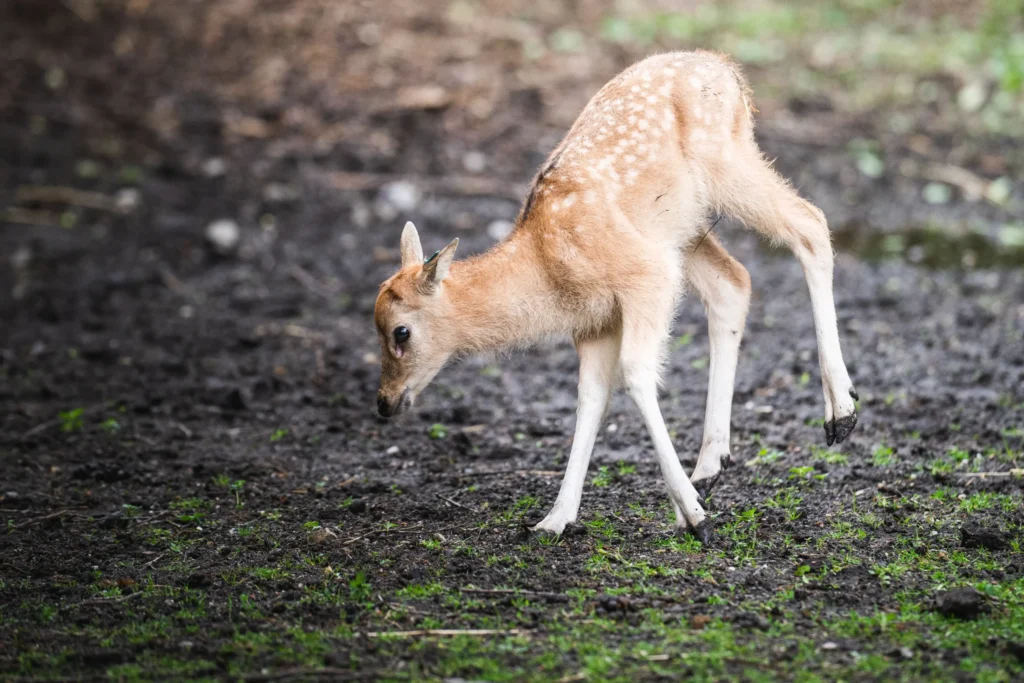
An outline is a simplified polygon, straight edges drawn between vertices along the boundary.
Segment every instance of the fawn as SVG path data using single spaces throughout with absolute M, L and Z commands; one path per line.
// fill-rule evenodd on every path
M 825 214 L 799 196 L 766 162 L 754 140 L 750 90 L 738 67 L 723 55 L 701 51 L 655 55 L 627 69 L 598 91 L 538 173 L 510 236 L 482 255 L 453 263 L 458 238 L 424 262 L 420 238 L 410 222 L 401 235 L 401 269 L 382 284 L 373 314 L 382 349 L 378 411 L 387 418 L 408 407 L 448 360 L 464 354 L 525 346 L 556 333 L 572 337 L 579 355 L 578 407 L 574 438 L 564 477 L 552 510 L 533 530 L 557 535 L 576 520 L 589 459 L 612 392 L 621 383 L 639 410 L 651 438 L 680 529 L 689 529 L 706 543 L 711 533 L 703 502 L 730 458 L 730 419 L 735 370 L 751 292 L 750 275 L 707 230 L 711 215 L 730 215 L 774 241 L 787 244 L 801 263 L 810 292 L 824 393 L 826 442 L 842 442 L 857 424 L 855 392 L 842 357 L 833 297 L 833 254 Z M 657 387 L 676 305 L 687 284 L 697 291 L 708 314 L 711 353 L 709 386 L 702 447 L 691 480 L 682 469 L 659 409 Z

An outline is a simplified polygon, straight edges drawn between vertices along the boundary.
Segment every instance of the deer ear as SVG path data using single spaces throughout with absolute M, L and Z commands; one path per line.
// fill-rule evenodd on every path
M 447 275 L 460 240 L 456 238 L 441 250 L 433 255 L 423 266 L 423 272 L 422 276 L 424 285 L 428 291 L 432 291 L 438 284 L 444 280 Z
M 423 252 L 417 229 L 412 222 L 407 222 L 404 227 L 401 237 L 400 247 L 402 268 L 423 263 Z

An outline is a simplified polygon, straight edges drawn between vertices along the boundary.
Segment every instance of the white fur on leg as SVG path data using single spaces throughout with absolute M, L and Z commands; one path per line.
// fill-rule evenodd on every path
M 736 300 L 719 303 L 708 303 L 711 356 L 709 383 L 702 448 L 692 476 L 694 482 L 712 480 L 720 474 L 722 456 L 728 456 L 730 449 L 731 413 L 735 377 L 740 343 L 745 320 L 748 298 L 745 294 L 737 292 L 727 298 Z
M 640 411 L 652 440 L 660 467 L 670 496 L 674 503 L 677 514 L 677 526 L 689 525 L 695 528 L 704 521 L 706 515 L 698 500 L 698 494 L 683 470 L 671 441 L 657 402 L 656 376 L 653 371 L 624 369 L 627 391 Z
M 855 412 L 855 403 L 851 392 L 853 386 L 843 359 L 840 345 L 833 293 L 833 255 L 829 252 L 824 254 L 800 255 L 810 293 L 816 333 L 826 410 L 826 423 L 850 416 Z
M 546 517 L 534 527 L 534 531 L 544 531 L 561 535 L 566 525 L 576 521 L 586 474 L 599 427 L 605 413 L 614 384 L 620 343 L 619 334 L 579 343 L 580 369 L 577 420 L 569 459 L 556 502 Z
M 687 279 L 700 296 L 707 312 L 711 356 L 707 400 L 702 447 L 690 480 L 698 490 L 706 493 L 721 472 L 723 457 L 728 457 L 730 450 L 731 411 L 737 362 L 750 299 L 750 281 L 745 269 L 727 254 L 723 246 L 710 235 L 689 258 L 686 271 Z

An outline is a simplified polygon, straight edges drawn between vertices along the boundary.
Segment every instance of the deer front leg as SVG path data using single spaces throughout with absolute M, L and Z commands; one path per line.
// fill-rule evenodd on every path
M 620 334 L 616 332 L 599 338 L 577 341 L 577 349 L 580 360 L 577 419 L 574 436 L 569 458 L 558 496 L 551 510 L 545 518 L 532 529 L 535 531 L 560 535 L 567 525 L 576 522 L 584 482 L 597 434 L 609 402 L 616 378 L 616 371 L 619 354 Z
M 709 542 L 711 534 L 711 524 L 702 507 L 699 495 L 680 464 L 657 401 L 657 389 L 659 362 L 664 345 L 673 302 L 669 299 L 663 321 L 642 314 L 633 319 L 624 320 L 621 363 L 626 390 L 640 412 L 653 443 L 659 465 L 676 513 L 676 527 L 682 530 L 689 528 L 705 544 Z M 657 315 L 660 307 L 650 302 L 637 303 L 639 311 L 646 309 Z

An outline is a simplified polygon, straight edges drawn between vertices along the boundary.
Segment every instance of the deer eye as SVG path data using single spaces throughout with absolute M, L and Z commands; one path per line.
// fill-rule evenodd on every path
M 408 328 L 404 326 L 400 326 L 395 328 L 393 332 L 393 336 L 396 344 L 400 344 L 405 342 L 409 340 L 410 336 L 410 332 Z

